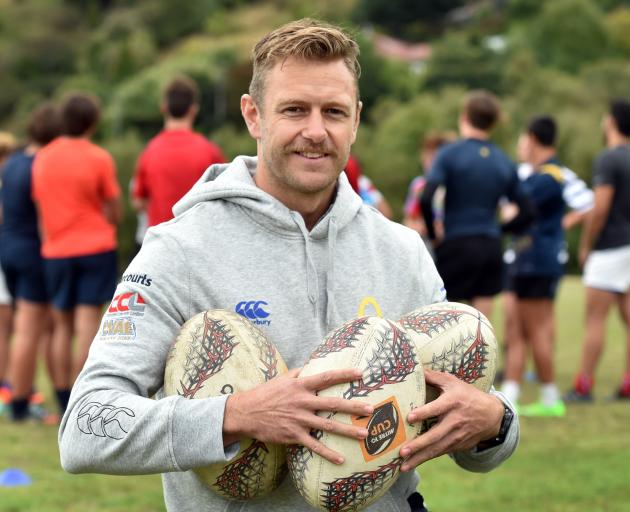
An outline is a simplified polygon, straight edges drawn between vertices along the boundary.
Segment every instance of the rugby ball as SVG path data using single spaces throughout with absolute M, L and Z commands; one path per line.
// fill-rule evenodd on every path
M 351 321 L 332 331 L 314 351 L 300 373 L 300 377 L 312 375 L 336 368 L 359 368 L 364 372 L 360 380 L 333 386 L 319 392 L 320 396 L 337 397 L 369 403 L 374 406 L 373 415 L 355 417 L 344 413 L 321 411 L 319 415 L 333 420 L 366 428 L 369 433 L 366 439 L 358 440 L 323 431 L 314 431 L 310 434 L 330 448 L 343 455 L 345 460 L 341 465 L 333 464 L 300 444 L 288 448 L 289 471 L 298 490 L 308 503 L 322 511 L 357 511 L 379 499 L 396 480 L 403 460 L 399 455 L 400 445 L 418 435 L 417 428 L 405 421 L 410 410 L 423 404 L 425 396 L 424 376 L 421 363 L 416 355 L 414 345 L 406 332 L 394 322 L 375 317 L 362 317 Z
M 415 310 L 403 316 L 398 322 L 405 330 L 415 345 L 415 349 L 424 367 L 438 371 L 447 372 L 485 392 L 490 391 L 494 380 L 497 362 L 497 343 L 493 328 L 487 318 L 475 308 L 464 304 L 453 302 L 443 302 L 429 305 Z M 431 385 L 427 385 L 426 394 L 426 403 L 439 397 L 439 391 Z
M 172 347 L 166 362 L 164 388 L 166 395 L 179 395 L 189 399 L 200 399 L 243 391 L 265 382 L 288 370 L 286 365 L 275 347 L 260 330 L 239 314 L 223 310 L 209 310 L 196 315 L 183 325 Z M 264 443 L 255 439 L 241 439 L 239 453 L 229 462 L 193 469 L 197 477 L 223 498 L 242 501 L 266 495 L 277 487 L 286 473 L 286 450 L 284 446 Z

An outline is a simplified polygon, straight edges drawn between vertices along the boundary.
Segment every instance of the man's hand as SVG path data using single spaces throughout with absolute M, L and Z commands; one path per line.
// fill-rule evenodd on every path
M 503 404 L 497 397 L 487 394 L 447 373 L 424 369 L 426 383 L 441 389 L 441 395 L 435 400 L 411 411 L 408 416 L 409 423 L 417 423 L 436 416 L 439 421 L 428 431 L 401 446 L 400 455 L 408 458 L 401 467 L 401 471 L 408 471 L 425 462 L 444 454 L 473 448 L 481 441 L 492 438 L 498 434 L 504 412 Z
M 317 396 L 317 391 L 325 389 L 337 384 L 350 382 L 361 377 L 361 370 L 355 369 L 333 370 L 306 377 L 298 377 L 300 369 L 294 369 L 285 374 L 245 392 L 237 393 L 229 397 L 226 404 L 223 424 L 224 442 L 228 444 L 242 437 L 251 437 L 261 441 L 279 444 L 299 444 L 304 446 L 335 464 L 341 464 L 344 460 L 340 454 L 328 448 L 310 435 L 310 430 L 322 430 L 357 439 L 364 439 L 367 435 L 367 430 L 321 417 L 315 411 L 330 411 L 341 412 L 353 415 L 368 415 L 373 413 L 373 407 L 364 403 L 337 398 Z

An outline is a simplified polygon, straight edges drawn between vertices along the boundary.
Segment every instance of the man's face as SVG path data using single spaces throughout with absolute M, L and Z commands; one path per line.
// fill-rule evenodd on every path
M 532 158 L 532 141 L 530 136 L 526 133 L 522 133 L 519 137 L 517 143 L 517 158 L 519 162 L 523 162 L 530 163 Z
M 291 207 L 295 207 L 295 202 L 308 196 L 327 196 L 332 193 L 338 176 L 346 164 L 351 145 L 355 142 L 360 110 L 354 78 L 342 60 L 326 62 L 301 60 L 290 58 L 285 61 L 277 63 L 267 74 L 262 105 L 256 105 L 251 97 L 245 94 L 242 100 L 242 110 L 251 135 L 257 139 L 259 162 L 256 177 L 258 186 Z

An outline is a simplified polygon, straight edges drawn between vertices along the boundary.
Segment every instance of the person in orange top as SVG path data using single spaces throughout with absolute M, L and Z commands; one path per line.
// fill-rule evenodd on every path
M 51 302 L 54 327 L 52 344 L 53 356 L 53 380 L 62 415 L 66 407 L 73 381 L 83 366 L 92 340 L 97 333 L 103 304 L 110 299 L 115 289 L 117 277 L 117 249 L 116 226 L 122 217 L 121 195 L 116 176 L 115 164 L 110 154 L 89 140 L 96 130 L 101 110 L 96 99 L 84 94 L 76 94 L 69 97 L 62 106 L 61 111 L 65 136 L 60 137 L 39 151 L 33 165 L 32 195 L 38 209 L 42 241 L 46 287 Z M 76 337 L 77 354 L 72 360 L 72 337 Z

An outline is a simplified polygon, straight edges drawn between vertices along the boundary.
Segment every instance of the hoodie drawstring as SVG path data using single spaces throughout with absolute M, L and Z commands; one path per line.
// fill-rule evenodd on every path
M 301 215 L 296 212 L 290 212 L 295 222 L 298 226 L 303 236 L 305 244 L 306 272 L 306 284 L 308 297 L 313 307 L 313 316 L 317 318 L 317 300 L 318 296 L 317 271 L 312 256 L 312 250 L 310 236 L 307 230 Z
M 326 320 L 327 330 L 330 330 L 333 326 L 331 325 L 336 312 L 336 305 L 332 287 L 335 282 L 335 268 L 334 264 L 335 258 L 335 247 L 338 230 L 336 220 L 334 216 L 331 216 L 329 223 L 328 246 L 328 273 L 326 281 L 326 289 L 327 305 Z
M 333 290 L 333 285 L 335 281 L 335 252 L 338 229 L 337 223 L 335 217 L 331 215 L 328 227 L 328 270 L 326 278 L 326 301 L 327 305 L 326 314 L 326 327 L 329 331 L 333 326 L 333 322 L 336 317 L 336 305 Z M 317 302 L 319 295 L 317 270 L 313 261 L 312 254 L 312 241 L 301 216 L 296 212 L 291 212 L 292 217 L 299 228 L 303 236 L 305 244 L 306 272 L 306 278 L 307 294 L 310 301 L 313 306 L 313 313 L 316 318 L 319 310 Z

